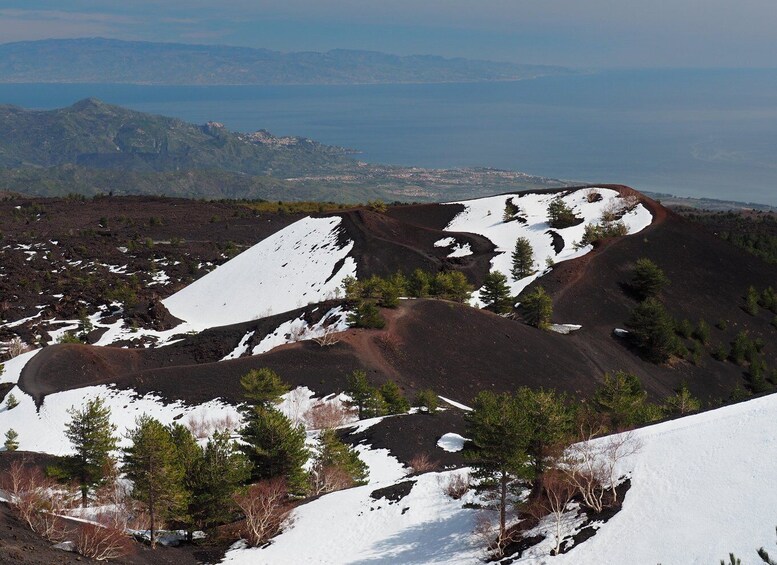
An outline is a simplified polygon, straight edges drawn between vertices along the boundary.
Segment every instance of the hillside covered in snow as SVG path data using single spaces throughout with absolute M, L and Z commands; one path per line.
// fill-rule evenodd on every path
M 0 377 L 0 433 L 15 430 L 19 451 L 58 457 L 74 453 L 64 431 L 74 408 L 99 397 L 108 407 L 123 449 L 131 443 L 127 435 L 144 413 L 166 426 L 179 422 L 198 432 L 202 445 L 220 428 L 242 443 L 247 388 L 240 380 L 251 371 L 270 368 L 289 386 L 276 408 L 295 426 L 301 426 L 311 455 L 304 470 L 311 473 L 322 432 L 320 412 L 345 413 L 333 426 L 337 438 L 355 451 L 366 470 L 365 484 L 294 501 L 293 520 L 265 546 L 222 545 L 224 563 L 472 563 L 487 557 L 489 541 L 482 534 L 484 494 L 475 489 L 470 417 L 482 391 L 511 395 L 525 387 L 534 391 L 552 390 L 578 414 L 604 405 L 601 391 L 612 374 L 632 375 L 641 412 L 626 427 L 641 426 L 629 436 L 636 448 L 611 473 L 622 493 L 618 503 L 592 514 L 580 496 L 570 500 L 558 517 L 511 513 L 510 526 L 521 533 L 504 557 L 514 563 L 715 563 L 733 551 L 748 564 L 759 547 L 773 548 L 777 501 L 771 486 L 777 478 L 774 395 L 777 339 L 769 287 L 777 282 L 777 270 L 701 230 L 626 186 L 606 186 L 507 194 L 444 204 L 359 207 L 245 221 L 236 212 L 234 232 L 255 241 L 205 262 L 175 231 L 199 228 L 154 221 L 169 233 L 144 245 L 124 245 L 106 226 L 94 246 L 113 258 L 78 259 L 66 227 L 46 226 L 45 237 L 28 242 L 20 228 L 0 242 L 0 252 L 14 261 L 0 265 L 0 280 L 61 254 L 57 276 L 88 281 L 88 289 L 59 301 L 40 276 L 41 290 L 0 321 L 4 369 Z M 637 262 L 654 264 L 664 279 L 655 295 L 673 350 L 657 362 L 635 329 L 635 312 L 646 302 L 633 281 Z M 396 391 L 416 405 L 392 412 L 382 405 L 363 418 L 352 378 L 361 374 L 371 391 Z M 528 306 L 537 294 L 548 296 L 548 324 L 533 323 Z M 499 309 L 489 297 L 495 272 L 505 275 L 506 308 Z M 532 251 L 523 275 L 516 275 L 514 252 L 523 241 Z M 52 219 L 23 213 L 36 229 Z M 101 272 L 115 291 L 98 292 Z M 694 402 L 676 409 L 681 390 Z M 550 216 L 554 206 L 566 214 L 562 222 Z M 613 436 L 596 438 L 589 446 L 606 445 Z M 530 496 L 531 485 L 524 483 L 518 501 Z M 117 222 L 100 208 L 105 226 Z M 146 293 L 131 293 L 141 279 Z

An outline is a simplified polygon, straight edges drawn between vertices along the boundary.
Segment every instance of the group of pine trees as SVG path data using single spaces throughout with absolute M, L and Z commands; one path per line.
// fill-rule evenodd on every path
M 681 345 L 675 331 L 676 324 L 672 317 L 667 311 L 660 299 L 661 292 L 671 283 L 663 271 L 656 263 L 646 258 L 640 258 L 636 262 L 632 272 L 630 288 L 640 303 L 633 309 L 626 326 L 630 329 L 630 336 L 636 346 L 640 348 L 648 359 L 656 363 L 666 362 L 671 356 L 679 352 Z
M 272 369 L 251 370 L 240 379 L 245 398 L 241 408 L 244 424 L 238 432 L 240 443 L 236 442 L 229 430 L 217 431 L 204 443 L 198 442 L 189 428 L 177 422 L 167 425 L 148 415 L 137 417 L 134 428 L 126 434 L 127 446 L 121 449 L 109 408 L 101 398 L 90 399 L 80 408 L 71 408 L 65 432 L 75 452 L 48 472 L 62 481 L 74 482 L 80 488 L 82 505 L 86 507 L 93 492 L 117 477 L 120 471 L 132 484 L 131 496 L 148 515 L 152 548 L 156 544 L 159 529 L 167 525 L 186 530 L 190 541 L 195 530 L 206 530 L 234 520 L 239 514 L 236 502 L 247 493 L 249 484 L 269 480 L 281 480 L 288 497 L 302 497 L 365 483 L 369 470 L 351 447 L 342 442 L 333 427 L 319 430 L 317 446 L 311 451 L 306 443 L 307 435 L 303 425 L 295 425 L 277 407 L 281 397 L 289 388 Z M 395 383 L 387 383 L 376 392 L 366 384 L 370 396 L 380 395 L 380 404 L 394 413 L 408 410 L 409 404 Z M 306 464 L 312 459 L 311 467 L 306 471 Z M 355 397 L 356 404 L 364 401 Z
M 383 328 L 386 324 L 377 307 L 396 308 L 400 297 L 406 296 L 419 298 L 434 297 L 463 303 L 468 300 L 473 290 L 465 275 L 459 271 L 443 271 L 432 273 L 417 268 L 408 278 L 400 271 L 386 278 L 375 275 L 362 281 L 352 277 L 346 277 L 341 284 L 347 300 L 353 304 L 353 310 L 347 319 L 350 327 L 373 328 Z
M 548 502 L 548 497 L 559 497 L 561 488 L 569 497 L 556 511 L 563 514 L 563 506 L 572 499 L 575 490 L 586 487 L 593 503 L 591 510 L 599 513 L 606 504 L 617 502 L 613 481 L 616 477 L 602 475 L 599 468 L 593 476 L 586 469 L 594 461 L 571 458 L 565 448 L 572 443 L 589 440 L 598 435 L 630 429 L 670 415 L 686 414 L 699 409 L 700 405 L 684 384 L 661 405 L 650 403 L 637 376 L 621 371 L 605 375 L 589 403 L 575 403 L 567 395 L 548 390 L 523 387 L 512 393 L 481 392 L 476 398 L 472 410 L 466 416 L 468 442 L 465 446 L 464 456 L 472 468 L 476 489 L 484 493 L 485 507 L 498 513 L 497 528 L 491 546 L 497 557 L 511 540 L 508 516 L 511 509 L 526 509 L 537 503 Z M 604 456 L 620 457 L 627 451 L 623 445 L 619 445 L 617 451 Z M 580 455 L 584 457 L 602 456 L 601 450 Z M 546 514 L 551 512 L 547 505 L 538 504 Z M 529 492 L 528 497 L 519 496 L 522 491 Z

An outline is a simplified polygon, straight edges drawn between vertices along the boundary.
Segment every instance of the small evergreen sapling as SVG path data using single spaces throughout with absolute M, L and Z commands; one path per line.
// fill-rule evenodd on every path
M 393 414 L 401 414 L 407 412 L 410 408 L 410 404 L 401 391 L 398 385 L 393 381 L 389 380 L 380 387 L 379 391 L 387 407 L 388 413 Z
M 516 241 L 515 247 L 512 253 L 512 266 L 511 273 L 514 280 L 516 281 L 531 275 L 535 272 L 534 265 L 534 252 L 530 242 L 527 237 L 519 237 Z
M 270 408 L 276 405 L 280 400 L 282 395 L 289 391 L 289 386 L 283 382 L 277 373 L 268 368 L 253 369 L 243 376 L 240 381 L 246 403 L 251 406 L 256 407 Z
M 498 271 L 494 271 L 486 275 L 483 286 L 480 292 L 481 300 L 495 312 L 501 314 L 509 313 L 512 309 L 512 305 L 513 301 L 510 293 L 510 289 L 507 283 L 507 277 L 502 273 Z
M 414 406 L 418 407 L 430 414 L 436 413 L 438 406 L 438 396 L 432 389 L 425 389 L 417 392 L 414 402 Z
M 5 434 L 5 439 L 4 446 L 6 450 L 10 452 L 17 450 L 19 446 L 18 439 L 18 434 L 13 428 L 7 430 Z
M 18 399 L 11 393 L 10 392 L 6 398 L 6 410 L 10 410 L 16 407 L 19 403 Z
M 528 324 L 541 329 L 547 329 L 550 325 L 552 317 L 553 307 L 551 296 L 547 294 L 542 286 L 537 286 L 533 291 L 521 296 L 521 308 L 524 319 Z
M 663 271 L 652 261 L 646 258 L 642 258 L 637 260 L 633 270 L 631 284 L 633 289 L 641 299 L 645 299 L 658 296 L 662 290 L 671 283 Z

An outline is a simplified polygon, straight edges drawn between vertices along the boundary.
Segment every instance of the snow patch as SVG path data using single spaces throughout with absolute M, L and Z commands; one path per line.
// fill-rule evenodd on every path
M 574 331 L 576 331 L 582 328 L 582 325 L 572 324 L 551 324 L 549 329 L 557 333 L 566 335 Z
M 304 218 L 277 232 L 163 301 L 171 314 L 198 329 L 233 324 L 253 318 L 291 310 L 336 295 L 343 278 L 356 275 L 356 263 L 348 254 L 353 248 L 353 241 L 341 247 L 338 241 L 341 217 Z
M 445 433 L 438 441 L 436 445 L 445 451 L 450 452 L 457 452 L 463 450 L 465 442 L 469 439 L 455 433 Z
M 566 228 L 552 230 L 564 243 L 563 248 L 557 252 L 554 246 L 547 215 L 547 207 L 558 194 L 510 194 L 460 202 L 465 208 L 446 226 L 445 231 L 477 233 L 495 243 L 497 255 L 491 260 L 491 271 L 497 270 L 508 276 L 508 283 L 512 295 L 516 296 L 534 280 L 550 269 L 552 264 L 578 257 L 589 252 L 593 247 L 576 248 L 575 243 L 581 241 L 587 224 L 599 222 L 603 213 L 626 203 L 617 191 L 602 188 L 573 191 L 562 196 L 562 200 L 583 220 L 580 224 Z M 512 262 L 511 254 L 519 237 L 527 237 L 533 249 L 536 273 L 516 281 L 510 277 Z M 652 223 L 652 214 L 641 204 L 639 204 L 621 218 L 630 235 L 639 231 Z M 522 217 L 527 218 L 525 223 L 503 222 L 502 218 L 507 199 L 520 207 Z M 601 200 L 594 202 L 588 202 L 587 194 L 592 190 L 600 194 Z M 479 290 L 473 293 L 473 304 L 480 307 Z

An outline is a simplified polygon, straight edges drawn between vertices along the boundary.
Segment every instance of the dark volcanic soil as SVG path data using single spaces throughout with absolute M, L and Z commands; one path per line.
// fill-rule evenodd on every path
M 155 197 L 104 197 L 85 200 L 76 198 L 30 199 L 24 198 L 0 200 L 0 321 L 14 321 L 40 313 L 40 318 L 75 319 L 82 308 L 89 313 L 95 312 L 98 305 L 110 303 L 113 297 L 122 302 L 129 295 L 142 307 L 166 297 L 241 251 L 300 218 L 303 214 L 258 213 L 238 203 L 223 203 Z M 27 343 L 36 343 L 39 332 L 33 323 L 14 329 Z M 153 275 L 163 272 L 170 280 L 159 282 Z M 11 332 L 0 330 L 0 341 L 11 338 Z M 147 325 L 142 316 L 134 320 L 140 325 Z

